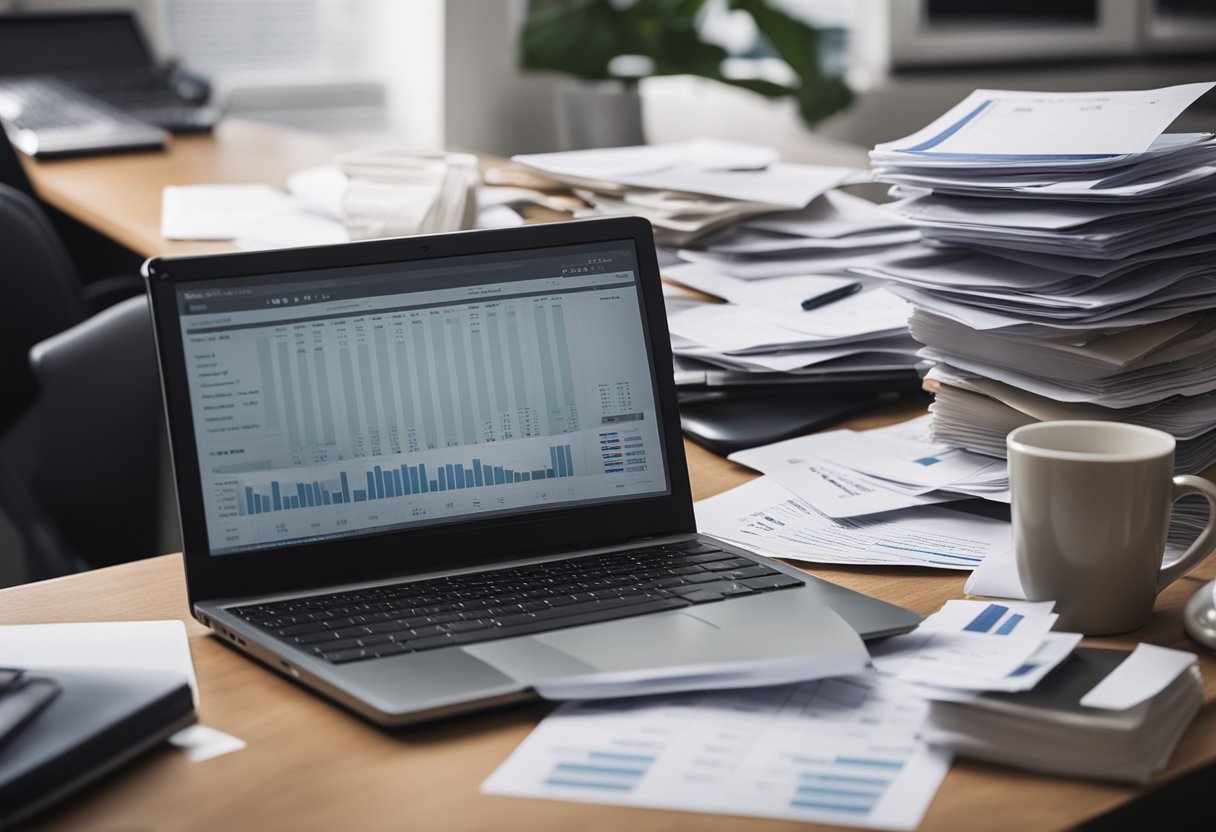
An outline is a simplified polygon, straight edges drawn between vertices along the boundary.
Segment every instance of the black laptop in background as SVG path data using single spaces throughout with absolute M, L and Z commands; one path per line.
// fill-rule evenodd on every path
M 41 157 L 107 151 L 164 147 L 164 134 L 210 131 L 220 114 L 210 103 L 210 86 L 202 78 L 158 62 L 132 10 L 41 13 L 17 12 L 0 14 L 0 117 L 14 145 L 29 155 Z
M 536 686 L 596 673 L 765 659 L 801 661 L 914 627 L 920 617 L 697 533 L 680 429 L 666 320 L 650 225 L 640 218 L 615 218 L 285 250 L 150 260 L 146 262 L 180 506 L 189 599 L 194 616 L 236 648 L 382 724 L 403 724 L 533 697 Z

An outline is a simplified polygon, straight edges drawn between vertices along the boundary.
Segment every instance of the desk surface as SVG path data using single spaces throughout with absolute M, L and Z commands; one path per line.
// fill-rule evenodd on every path
M 288 174 L 308 167 L 332 162 L 343 149 L 324 137 L 284 127 L 229 118 L 218 125 L 213 135 L 175 136 L 169 150 L 44 161 L 25 160 L 25 166 L 40 196 L 47 202 L 144 257 L 225 252 L 235 250 L 228 242 L 166 241 L 160 234 L 161 194 L 166 185 L 264 183 L 283 188 Z
M 235 653 L 188 616 L 180 556 L 172 555 L 57 580 L 0 591 L 0 624 L 177 618 L 187 622 L 201 693 L 201 721 L 248 741 L 249 749 L 198 765 L 172 750 L 158 751 L 71 800 L 42 821 L 46 829 L 155 829 L 159 830 L 312 828 L 501 830 L 717 830 L 806 828 L 793 823 L 486 796 L 478 792 L 479 783 L 513 751 L 547 709 L 539 703 L 397 732 L 383 732 Z M 144 255 L 231 250 L 223 243 L 168 243 L 159 237 L 160 188 L 168 184 L 259 181 L 280 184 L 288 172 L 330 160 L 338 149 L 325 140 L 284 129 L 230 121 L 212 137 L 178 139 L 170 152 L 30 164 L 32 178 L 48 202 Z M 955 764 L 926 816 L 923 829 L 1015 830 L 1067 828 L 1125 806 L 1151 801 L 1194 769 L 1216 769 L 1216 658 L 1201 656 L 1207 705 L 1178 747 L 1169 769 L 1144 789 L 1036 776 L 964 761 Z M 963 592 L 963 575 L 926 569 L 834 568 L 808 569 L 820 577 L 926 614 Z M 1148 626 L 1126 638 L 1095 640 L 1096 644 L 1128 646 L 1139 640 L 1194 650 L 1182 631 L 1180 611 L 1188 595 L 1216 573 L 1215 559 L 1163 592 Z M 687 444 L 694 497 L 707 497 L 752 478 L 749 471 Z M 903 403 L 849 423 L 860 430 L 912 417 L 923 411 L 917 403 Z

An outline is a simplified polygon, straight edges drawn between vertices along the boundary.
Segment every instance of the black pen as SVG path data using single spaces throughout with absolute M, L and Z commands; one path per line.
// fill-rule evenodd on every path
M 803 300 L 800 305 L 803 310 L 810 310 L 818 308 L 849 296 L 859 291 L 862 287 L 861 282 L 853 282 L 819 295 Z

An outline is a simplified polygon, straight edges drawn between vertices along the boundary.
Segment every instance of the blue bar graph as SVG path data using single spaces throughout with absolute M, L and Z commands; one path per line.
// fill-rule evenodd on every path
M 1011 616 L 997 629 L 995 634 L 1003 636 L 1012 633 L 1024 617 L 1022 614 L 1015 614 Z
M 962 629 L 968 632 L 988 633 L 1010 608 L 996 604 L 990 604 Z
M 337 476 L 322 480 L 287 482 L 275 481 L 263 486 L 243 486 L 243 500 L 238 489 L 238 514 L 247 515 L 397 498 L 437 491 L 482 488 L 574 476 L 571 445 L 550 446 L 545 465 L 527 471 L 484 463 L 481 458 L 435 465 L 437 476 L 429 478 L 426 464 L 404 465 L 388 469 L 376 464 L 370 470 L 338 472 Z M 350 489 L 351 479 L 366 482 L 366 488 Z M 1014 623 L 1005 625 L 1012 631 Z

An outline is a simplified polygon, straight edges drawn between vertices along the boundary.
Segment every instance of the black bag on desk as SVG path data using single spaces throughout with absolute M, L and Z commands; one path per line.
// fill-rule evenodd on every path
M 109 670 L 38 670 L 38 675 L 54 678 L 61 691 L 45 708 L 0 746 L 0 829 L 6 829 L 48 807 L 65 796 L 147 750 L 197 720 L 188 680 L 176 674 Z

